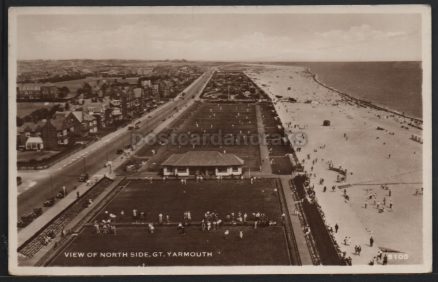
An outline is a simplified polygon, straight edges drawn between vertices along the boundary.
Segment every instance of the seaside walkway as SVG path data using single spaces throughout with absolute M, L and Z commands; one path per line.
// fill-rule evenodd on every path
M 303 265 L 312 265 L 312 259 L 303 230 L 301 224 L 300 220 L 296 212 L 296 208 L 291 189 L 289 182 L 290 180 L 290 176 L 280 176 L 281 185 L 282 185 L 289 214 L 289 218 L 290 218 L 295 239 L 300 257 L 301 263 Z
M 256 104 L 257 130 L 258 128 L 259 140 L 259 145 L 260 155 L 261 165 L 260 163 L 261 168 L 261 172 L 262 172 L 266 174 L 272 174 L 272 169 L 270 164 L 269 151 L 266 140 L 265 141 L 266 136 L 263 122 L 260 106 Z M 259 139 L 263 138 L 263 140 Z

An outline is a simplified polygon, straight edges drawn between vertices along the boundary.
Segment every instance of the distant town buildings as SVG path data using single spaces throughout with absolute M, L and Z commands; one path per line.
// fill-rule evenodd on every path
M 25 119 L 17 131 L 17 148 L 24 150 L 59 150 L 63 147 L 71 145 L 79 140 L 97 135 L 104 129 L 110 129 L 126 123 L 157 107 L 158 103 L 169 100 L 181 92 L 201 74 L 202 70 L 195 66 L 178 66 L 166 65 L 150 68 L 113 66 L 109 68 L 100 63 L 90 64 L 85 68 L 81 68 L 72 63 L 67 69 L 53 62 L 47 62 L 47 67 L 35 69 L 27 65 L 27 71 L 20 72 L 17 87 L 17 101 L 38 102 L 65 102 L 64 108 L 59 109 L 50 116 L 41 120 Z M 70 77 L 82 77 L 79 79 L 62 81 Z M 42 74 L 41 69 L 45 69 Z M 55 64 L 57 68 L 51 65 Z

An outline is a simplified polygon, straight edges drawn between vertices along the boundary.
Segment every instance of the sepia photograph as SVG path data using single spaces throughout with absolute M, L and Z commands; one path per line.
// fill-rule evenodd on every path
M 430 7 L 423 5 L 328 6 L 53 7 L 14 7 L 9 9 L 8 43 L 9 172 L 9 272 L 15 275 L 86 275 L 369 273 L 422 273 L 432 271 L 432 173 L 431 22 Z

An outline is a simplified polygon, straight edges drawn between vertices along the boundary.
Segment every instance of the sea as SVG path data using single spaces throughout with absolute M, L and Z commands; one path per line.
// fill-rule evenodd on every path
M 317 74 L 319 80 L 325 84 L 349 95 L 405 114 L 417 118 L 422 119 L 422 71 L 421 62 L 416 62 L 411 61 L 407 62 L 321 62 L 287 63 L 284 64 L 307 66 L 311 72 Z

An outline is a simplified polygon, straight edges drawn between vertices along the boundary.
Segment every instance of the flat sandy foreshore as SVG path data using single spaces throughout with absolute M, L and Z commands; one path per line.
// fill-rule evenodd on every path
M 333 228 L 337 224 L 339 229 L 335 237 L 342 250 L 352 257 L 353 264 L 367 264 L 377 254 L 378 248 L 392 250 L 388 264 L 418 264 L 422 262 L 422 143 L 412 140 L 412 134 L 421 138 L 423 130 L 410 126 L 411 119 L 369 107 L 362 107 L 345 99 L 340 94 L 317 83 L 305 68 L 294 66 L 267 66 L 251 66 L 246 72 L 273 100 L 281 120 L 286 130 L 292 132 L 304 132 L 307 136 L 307 144 L 296 154 L 308 173 L 312 174 L 311 183 L 315 188 L 317 200 L 324 212 L 327 224 Z M 348 171 L 345 181 L 337 182 L 338 173 L 329 169 L 329 162 Z M 354 245 L 359 245 L 363 248 L 360 256 L 354 254 Z M 371 235 L 375 242 L 373 247 L 368 246 Z M 324 120 L 330 121 L 330 126 L 323 126 Z M 344 244 L 345 237 L 349 237 L 348 244 Z M 340 190 L 339 185 L 350 185 Z M 292 102 L 287 99 L 292 97 L 297 102 Z M 344 193 L 348 195 L 349 200 L 345 200 Z M 325 181 L 320 184 L 321 177 Z M 332 191 L 332 185 L 337 188 Z

